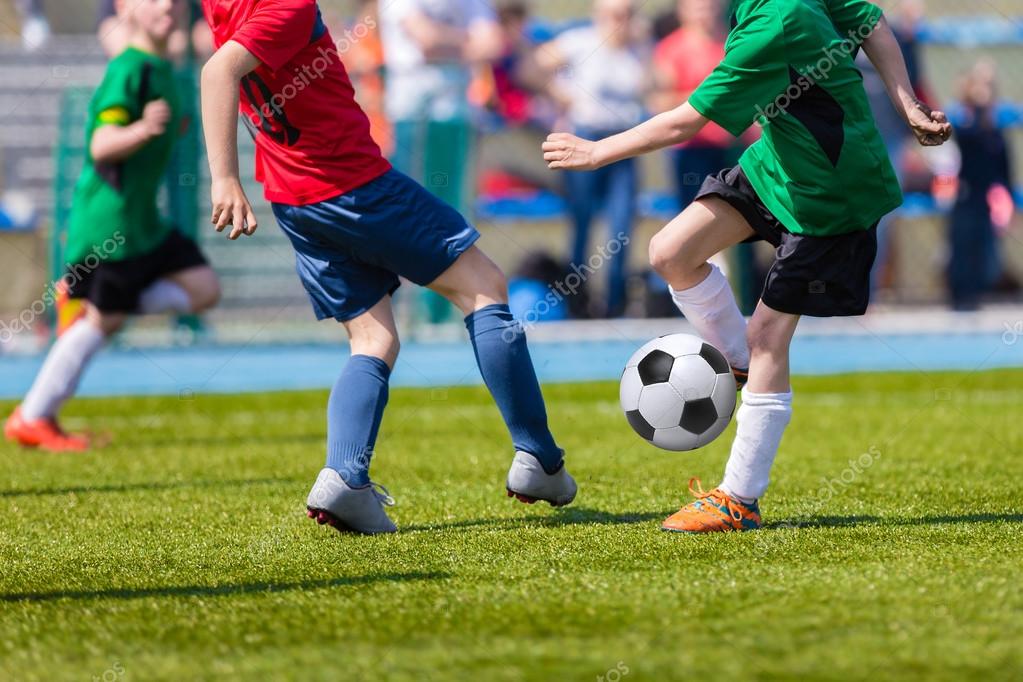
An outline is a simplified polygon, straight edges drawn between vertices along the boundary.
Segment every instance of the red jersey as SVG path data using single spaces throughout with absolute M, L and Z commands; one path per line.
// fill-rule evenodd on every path
M 241 44 L 261 62 L 260 66 L 241 80 L 241 117 L 256 141 L 256 179 L 263 184 L 266 198 L 272 202 L 293 205 L 308 205 L 338 196 L 381 176 L 391 168 L 370 135 L 369 120 L 354 99 L 354 90 L 334 42 L 321 17 L 315 0 L 203 0 L 204 11 L 218 48 L 232 40 Z

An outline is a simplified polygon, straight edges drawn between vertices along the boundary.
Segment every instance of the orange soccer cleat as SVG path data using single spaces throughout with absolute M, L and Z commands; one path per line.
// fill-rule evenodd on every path
M 51 452 L 82 452 L 89 449 L 89 442 L 85 437 L 65 433 L 54 418 L 43 418 L 32 420 L 23 419 L 20 406 L 6 421 L 4 427 L 4 434 L 7 439 L 26 447 L 34 447 Z
M 662 529 L 666 531 L 686 533 L 701 533 L 754 530 L 761 528 L 761 519 L 757 502 L 748 505 L 732 498 L 720 488 L 705 493 L 699 480 L 693 477 L 690 481 L 689 491 L 696 499 L 668 518 L 662 524 Z

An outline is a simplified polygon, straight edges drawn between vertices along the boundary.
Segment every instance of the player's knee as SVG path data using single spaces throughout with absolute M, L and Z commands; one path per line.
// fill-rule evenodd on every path
M 194 312 L 202 312 L 213 308 L 220 303 L 222 295 L 222 290 L 218 280 L 214 275 L 193 297 L 192 303 Z
M 350 343 L 352 355 L 367 355 L 384 360 L 388 365 L 393 366 L 400 352 L 400 340 L 386 329 L 360 329 L 351 331 Z
M 691 263 L 692 258 L 687 258 L 686 251 L 671 243 L 668 238 L 658 234 L 651 239 L 648 249 L 648 254 L 650 265 L 661 277 L 670 282 L 683 278 L 683 279 L 699 266 L 699 263 Z
M 111 336 L 119 331 L 125 323 L 127 317 L 126 314 L 103 312 L 90 305 L 87 309 L 86 316 L 87 321 L 102 332 L 104 336 Z
M 507 278 L 502 270 L 497 266 L 491 262 L 485 269 L 480 280 L 481 289 L 479 293 L 485 297 L 496 302 L 507 302 L 508 298 L 508 283 Z

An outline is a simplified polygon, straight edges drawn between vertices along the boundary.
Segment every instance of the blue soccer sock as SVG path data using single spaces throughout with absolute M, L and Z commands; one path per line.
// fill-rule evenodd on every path
M 339 472 L 345 482 L 351 487 L 363 487 L 370 484 L 369 466 L 385 407 L 388 400 L 388 382 L 391 371 L 388 365 L 381 359 L 365 355 L 353 355 L 344 367 L 331 392 L 327 408 L 328 426 L 328 438 L 326 466 Z
M 548 473 L 554 473 L 561 466 L 563 453 L 556 444 L 550 432 L 543 398 L 528 349 L 524 330 L 514 319 L 507 304 L 494 304 L 475 311 L 465 319 L 481 374 L 499 409 L 510 432 L 515 449 L 534 455 Z

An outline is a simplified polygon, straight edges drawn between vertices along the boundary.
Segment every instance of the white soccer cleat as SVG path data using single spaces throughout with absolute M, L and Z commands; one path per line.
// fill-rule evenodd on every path
M 549 474 L 545 471 L 537 458 L 530 454 L 519 451 L 515 455 L 508 474 L 506 485 L 508 495 L 528 504 L 532 504 L 539 500 L 545 501 L 556 507 L 569 505 L 577 495 L 577 483 L 567 471 L 563 463 L 556 473 Z
M 323 468 L 320 473 L 307 498 L 307 515 L 322 525 L 326 524 L 340 531 L 350 531 L 367 535 L 396 532 L 397 528 L 385 512 L 385 506 L 393 506 L 395 503 L 384 487 L 374 483 L 362 488 L 353 488 L 347 485 L 338 472 L 330 468 Z

